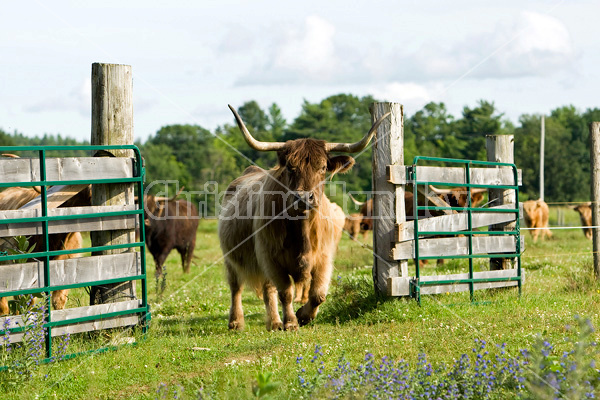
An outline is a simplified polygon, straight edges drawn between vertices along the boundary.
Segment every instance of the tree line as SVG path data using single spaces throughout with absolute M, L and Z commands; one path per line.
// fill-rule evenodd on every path
M 523 170 L 522 198 L 539 198 L 539 159 L 541 116 L 537 114 L 522 114 L 516 125 L 508 120 L 493 102 L 482 100 L 472 107 L 465 106 L 460 116 L 452 116 L 443 103 L 429 103 L 412 115 L 405 115 L 405 163 L 410 163 L 415 155 L 465 159 L 486 160 L 485 136 L 491 134 L 512 134 L 515 138 L 515 160 L 517 167 Z M 163 127 L 145 141 L 136 143 L 144 156 L 148 183 L 158 180 L 178 181 L 190 191 L 203 192 L 207 182 L 216 182 L 221 190 L 248 166 L 254 164 L 268 169 L 276 164 L 276 155 L 272 152 L 256 152 L 245 143 L 232 117 L 231 121 L 211 131 L 198 125 L 169 125 Z M 276 103 L 265 110 L 255 101 L 247 101 L 237 111 L 256 138 L 263 141 L 284 141 L 299 138 L 312 137 L 334 142 L 353 142 L 359 140 L 369 129 L 372 124 L 368 106 L 377 100 L 370 96 L 358 97 L 350 94 L 337 94 L 316 103 L 304 101 L 299 115 L 292 121 L 286 121 Z M 600 120 L 600 108 L 591 108 L 581 111 L 572 106 L 564 106 L 553 109 L 545 119 L 545 200 L 551 202 L 590 200 L 590 164 L 588 123 Z M 371 187 L 371 148 L 357 158 L 355 166 L 351 172 L 339 178 L 346 181 L 346 189 L 354 191 L 368 191 Z M 65 145 L 86 144 L 73 139 L 50 135 L 39 138 L 29 138 L 17 132 L 9 133 L 0 130 L 0 145 Z

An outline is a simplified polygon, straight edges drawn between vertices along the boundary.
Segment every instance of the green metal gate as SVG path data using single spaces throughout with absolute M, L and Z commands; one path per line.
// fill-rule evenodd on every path
M 45 294 L 47 312 L 45 316 L 45 363 L 53 358 L 52 337 L 67 334 L 74 326 L 77 332 L 82 332 L 121 326 L 141 325 L 145 334 L 150 318 L 150 312 L 147 299 L 143 192 L 144 167 L 139 149 L 134 145 L 85 146 L 22 146 L 0 147 L 0 153 L 22 152 L 31 158 L 0 159 L 0 188 L 17 187 L 41 187 L 41 206 L 36 210 L 0 211 L 0 237 L 8 237 L 7 231 L 14 233 L 35 231 L 44 237 L 45 251 L 9 255 L 5 252 L 0 255 L 0 264 L 25 259 L 37 261 L 20 264 L 0 265 L 0 297 L 34 294 Z M 62 208 L 60 214 L 48 207 L 50 186 L 63 185 L 114 184 L 132 184 L 139 200 L 116 211 L 117 206 L 107 206 Z M 51 311 L 50 293 L 57 290 L 112 284 L 126 281 L 140 281 L 142 286 L 137 291 L 141 298 L 128 301 Z M 49 234 L 64 230 L 77 223 L 88 226 L 95 230 L 113 230 L 115 226 L 123 226 L 128 229 L 136 224 L 139 229 L 139 240 L 131 243 L 64 250 L 50 250 L 49 245 Z M 83 157 L 51 158 L 48 153 L 62 154 L 74 151 L 94 153 L 112 150 L 131 150 L 135 157 Z M 20 316 L 0 317 L 0 336 L 9 333 L 17 342 L 24 325 Z M 56 256 L 91 252 L 93 257 L 73 258 L 61 265 L 51 258 Z M 80 276 L 58 276 L 56 270 L 60 267 L 71 272 L 85 270 L 95 279 L 85 278 L 85 272 Z M 122 249 L 124 253 L 95 256 L 93 252 Z M 31 282 L 16 282 L 14 277 L 32 273 Z M 113 345 L 89 351 L 101 352 L 113 347 Z M 71 353 L 62 357 L 71 358 L 81 353 Z M 115 267 L 110 271 L 102 266 Z M 112 224 L 112 229 L 102 228 Z
M 515 164 L 505 163 L 416 156 L 413 161 L 413 165 L 406 168 L 407 178 L 407 186 L 411 185 L 413 190 L 414 234 L 414 245 L 415 275 L 411 282 L 411 294 L 420 304 L 422 291 L 424 287 L 467 284 L 472 302 L 476 285 L 484 283 L 499 282 L 496 287 L 517 284 L 520 296 L 522 284 L 522 273 L 520 256 L 522 251 L 519 220 L 519 206 L 518 171 Z M 466 197 L 467 203 L 465 207 L 449 207 L 433 205 L 418 205 L 419 187 L 423 188 L 429 185 L 452 188 L 461 187 L 466 189 Z M 419 230 L 419 222 L 424 219 L 419 217 L 419 212 L 444 211 L 446 210 L 466 214 L 467 229 L 455 231 L 439 229 L 431 230 Z M 433 276 L 425 281 L 421 275 L 420 260 L 445 259 L 468 259 L 468 272 L 466 276 L 462 274 L 440 278 Z M 467 245 L 466 254 L 438 255 L 422 255 L 420 243 L 434 236 L 450 237 L 461 234 L 466 237 Z M 472 188 L 515 190 L 515 202 L 512 208 L 478 207 L 472 207 Z M 474 258 L 511 258 L 516 259 L 516 271 L 512 273 L 499 272 L 496 276 L 482 276 L 473 270 L 473 262 Z M 420 173 L 422 164 L 431 162 L 447 165 L 459 165 L 464 171 L 464 178 L 455 181 L 444 179 L 437 180 L 423 179 Z M 474 219 L 480 213 L 492 213 L 513 214 L 514 229 L 506 230 L 491 230 L 485 231 L 477 230 L 473 223 Z M 483 254 L 474 251 L 474 240 L 480 240 L 483 235 L 490 236 L 501 236 L 514 238 L 514 251 L 493 253 L 487 251 Z M 474 167 L 482 170 L 486 168 L 510 168 L 513 184 L 496 184 L 480 181 L 473 184 L 472 173 Z

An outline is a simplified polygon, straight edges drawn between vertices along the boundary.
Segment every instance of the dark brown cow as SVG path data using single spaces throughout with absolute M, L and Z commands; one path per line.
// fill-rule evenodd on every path
M 229 329 L 244 329 L 244 318 L 241 300 L 243 286 L 246 282 L 257 290 L 262 290 L 267 316 L 266 326 L 268 330 L 294 330 L 314 319 L 327 294 L 333 266 L 333 258 L 336 248 L 336 225 L 334 221 L 336 209 L 323 193 L 323 184 L 328 171 L 333 174 L 346 172 L 354 165 L 354 159 L 348 155 L 331 156 L 331 152 L 353 153 L 364 149 L 373 136 L 377 127 L 389 113 L 377 121 L 361 141 L 353 144 L 333 143 L 312 139 L 299 139 L 281 143 L 271 143 L 259 142 L 251 136 L 237 112 L 230 106 L 245 140 L 253 149 L 261 151 L 277 151 L 278 165 L 268 171 L 257 167 L 248 168 L 243 175 L 231 183 L 223 200 L 219 221 L 219 236 L 231 292 L 231 306 L 229 320 Z M 310 281 L 308 300 L 294 315 L 293 304 L 294 284 L 303 284 Z M 278 299 L 282 303 L 283 323 L 279 315 L 277 307 Z
M 189 273 L 194 251 L 197 231 L 199 222 L 199 216 L 197 208 L 188 201 L 171 199 L 158 199 L 151 195 L 145 195 L 144 199 L 145 205 L 145 242 L 155 261 L 155 274 L 158 289 L 158 279 L 162 275 L 161 293 L 166 285 L 166 269 L 164 265 L 166 258 L 174 248 L 180 253 L 184 273 Z
M 543 240 L 546 237 L 551 238 L 553 233 L 548 229 L 549 211 L 548 205 L 541 199 L 536 200 L 530 200 L 523 203 L 524 216 L 524 220 L 528 228 L 533 228 L 530 232 L 533 238 L 533 241 L 536 242 L 541 231 Z
M 584 228 L 582 228 L 585 236 L 591 240 L 593 234 L 591 226 L 592 226 L 592 217 L 591 202 L 583 204 L 573 207 L 573 209 L 579 213 L 580 217 L 581 223 Z

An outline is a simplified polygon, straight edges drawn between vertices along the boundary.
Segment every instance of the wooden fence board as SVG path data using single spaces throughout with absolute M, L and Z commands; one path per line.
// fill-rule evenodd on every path
M 140 316 L 137 314 L 119 316 L 110 318 L 100 319 L 105 314 L 115 312 L 135 309 L 141 307 L 141 300 L 130 300 L 121 302 L 57 310 L 51 311 L 51 321 L 56 322 L 61 321 L 65 321 L 88 316 L 98 316 L 99 320 L 75 323 L 70 325 L 60 326 L 52 328 L 52 337 L 84 332 L 96 330 L 135 325 L 140 322 Z M 23 326 L 23 316 L 0 317 L 0 323 L 1 328 L 5 326 L 6 319 L 8 319 L 7 328 L 15 328 Z M 15 333 L 10 335 L 10 342 L 13 343 L 22 341 L 24 333 Z
M 469 253 L 468 244 L 468 237 L 449 237 L 441 238 L 419 239 L 419 253 L 420 257 L 438 257 L 467 255 Z M 514 236 L 473 236 L 473 254 L 512 253 L 516 252 L 516 244 Z M 403 260 L 415 258 L 415 240 L 396 244 L 391 253 L 392 258 L 396 260 Z M 524 238 L 521 236 L 521 247 L 524 248 Z
M 129 178 L 133 177 L 133 158 L 111 157 L 72 157 L 70 158 L 46 158 L 46 179 L 50 181 L 84 180 L 97 179 L 116 179 Z M 40 181 L 40 175 L 39 160 L 36 158 L 18 158 L 16 159 L 8 158 L 0 160 L 0 182 L 23 182 Z
M 439 294 L 469 291 L 469 283 L 460 283 L 460 284 L 425 286 L 421 286 L 420 289 L 421 294 Z M 517 277 L 517 269 L 510 269 L 506 270 L 473 272 L 473 279 L 484 279 L 506 277 Z M 495 282 L 488 282 L 474 283 L 474 290 L 504 287 L 518 286 L 518 281 L 497 281 Z M 421 282 L 444 280 L 451 280 L 468 279 L 468 273 L 463 273 L 461 274 L 443 275 L 423 276 L 420 278 Z
M 417 180 L 423 182 L 439 182 L 459 184 L 466 184 L 465 175 L 465 168 L 452 167 L 417 166 Z M 471 184 L 490 185 L 514 185 L 513 171 L 509 168 L 475 168 L 470 168 L 471 174 Z M 406 179 L 406 165 L 391 165 L 387 167 L 388 177 L 388 181 L 393 184 L 403 185 L 408 183 Z M 518 179 L 518 185 L 522 185 L 522 171 L 517 169 Z
M 451 285 L 421 286 L 420 289 L 421 294 L 439 294 L 469 291 L 469 284 L 453 284 Z M 410 296 L 410 282 L 412 278 L 400 277 L 391 277 L 389 281 L 390 292 L 388 294 L 391 296 Z M 474 272 L 474 278 L 481 279 L 504 277 L 517 277 L 517 269 L 511 269 L 508 270 Z M 517 281 L 503 281 L 498 282 L 490 282 L 474 283 L 474 290 L 503 287 L 511 287 L 519 285 Z M 421 282 L 437 280 L 462 279 L 468 279 L 468 273 L 460 274 L 421 276 Z M 522 280 L 524 278 L 522 270 Z
M 106 230 L 131 229 L 136 228 L 138 218 L 136 214 L 128 216 L 111 216 L 50 221 L 48 225 L 49 233 L 84 232 Z M 137 205 L 127 205 L 125 206 L 97 206 L 54 208 L 48 210 L 48 216 L 68 216 L 80 214 L 93 214 L 109 212 L 126 211 L 132 211 L 137 209 Z M 24 223 L 18 223 L 0 224 L 0 237 L 9 237 L 21 235 L 25 236 L 43 234 L 42 229 L 41 222 L 28 222 Z M 17 210 L 0 211 L 0 220 L 22 218 L 42 217 L 41 209 L 21 209 Z
M 419 227 L 419 231 L 433 231 L 458 232 L 468 229 L 468 213 L 457 213 L 459 214 L 445 215 L 418 220 Z M 481 212 L 473 212 L 472 217 L 472 228 L 474 229 L 494 224 L 515 221 L 517 217 L 515 213 Z M 414 221 L 409 221 L 398 225 L 396 231 L 396 242 L 402 242 L 408 241 L 414 239 Z M 501 205 L 503 206 L 490 207 L 490 209 L 515 209 L 515 204 Z
M 141 256 L 139 252 L 131 252 L 118 254 L 86 257 L 50 261 L 50 284 L 55 285 L 68 285 L 140 275 L 141 271 Z M 36 261 L 19 264 L 0 265 L 0 293 L 10 291 L 31 289 L 44 287 L 44 267 L 42 261 Z

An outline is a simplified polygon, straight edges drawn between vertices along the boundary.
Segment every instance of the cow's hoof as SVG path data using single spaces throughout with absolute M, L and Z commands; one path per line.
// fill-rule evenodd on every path
M 299 316 L 298 317 L 298 324 L 301 326 L 307 325 L 309 323 L 314 319 L 312 318 L 305 317 Z
M 298 329 L 298 323 L 294 322 L 289 322 L 285 324 L 284 330 L 289 331 L 297 331 Z
M 267 328 L 268 330 L 275 331 L 279 331 L 284 329 L 283 324 L 281 321 L 277 321 L 275 322 L 271 322 L 270 325 L 270 330 L 268 326 Z
M 304 306 L 298 309 L 296 313 L 296 317 L 300 326 L 304 326 L 313 321 L 316 316 L 316 310 L 314 309 L 307 311 L 308 305 L 305 304 Z
M 244 329 L 245 325 L 243 321 L 230 321 L 228 326 L 230 330 L 236 330 L 240 331 Z

